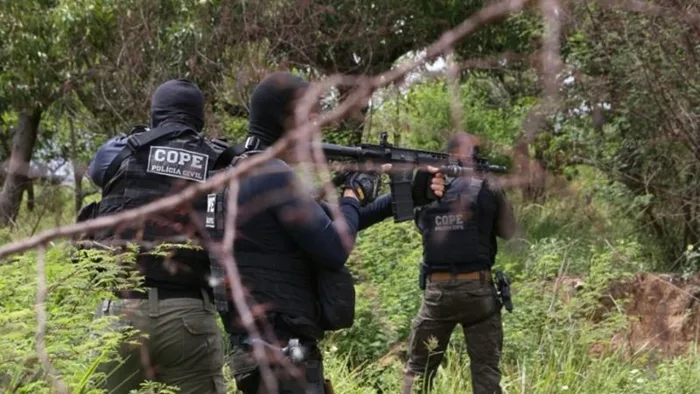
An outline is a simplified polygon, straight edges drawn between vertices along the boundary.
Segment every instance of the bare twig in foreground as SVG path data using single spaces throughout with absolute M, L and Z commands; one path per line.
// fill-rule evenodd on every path
M 237 203 L 239 184 L 234 178 L 229 182 L 229 191 L 227 204 L 228 210 L 225 220 L 225 228 L 223 240 L 220 253 L 221 257 L 221 261 L 224 266 L 233 302 L 240 316 L 242 323 L 250 335 L 253 343 L 253 355 L 260 363 L 260 370 L 265 384 L 269 391 L 273 393 L 277 391 L 277 385 L 266 359 L 260 335 L 257 329 L 250 309 L 246 304 L 243 288 L 235 261 L 233 248 L 235 236 L 235 221 L 237 213 Z

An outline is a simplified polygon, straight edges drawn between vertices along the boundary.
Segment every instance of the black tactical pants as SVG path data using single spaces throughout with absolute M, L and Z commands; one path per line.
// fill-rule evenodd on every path
M 268 363 L 277 384 L 277 393 L 268 393 L 265 389 L 265 384 L 257 363 L 252 357 L 252 346 L 242 345 L 240 337 L 233 335 L 231 339 L 231 367 L 236 383 L 237 389 L 244 394 L 329 394 L 325 389 L 322 358 L 320 350 L 315 344 L 306 348 L 307 356 L 305 360 L 299 364 L 290 366 L 298 369 L 293 377 L 289 370 L 285 370 L 285 366 Z
M 428 377 L 423 382 L 425 387 L 430 388 L 435 373 L 442 360 L 452 332 L 458 323 L 462 326 L 470 360 L 473 392 L 477 394 L 501 394 L 500 384 L 501 374 L 499 367 L 503 336 L 499 301 L 489 273 L 486 280 L 453 278 L 447 279 L 428 279 L 423 302 L 417 317 L 413 323 L 409 344 L 409 359 L 406 366 L 406 382 L 404 386 L 404 393 L 409 393 L 414 376 L 421 375 Z

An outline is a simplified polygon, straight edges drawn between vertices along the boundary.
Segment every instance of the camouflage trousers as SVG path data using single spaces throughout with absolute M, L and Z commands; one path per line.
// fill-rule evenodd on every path
M 192 298 L 180 298 L 158 299 L 157 289 L 149 288 L 149 299 L 131 299 L 103 300 L 95 316 L 121 316 L 108 329 L 122 333 L 118 351 L 118 359 L 102 363 L 97 368 L 97 372 L 104 373 L 105 377 L 97 382 L 97 386 L 109 393 L 128 393 L 139 388 L 140 384 L 148 380 L 179 388 L 179 393 L 201 393 L 226 394 L 223 376 L 223 343 L 221 331 L 217 324 L 217 315 L 213 302 L 207 293 L 203 292 L 202 299 Z
M 428 280 L 425 291 L 424 299 L 417 317 L 413 323 L 409 343 L 409 357 L 405 371 L 404 393 L 410 393 L 416 375 L 424 375 L 423 384 L 427 391 L 431 388 L 435 373 L 442 360 L 453 330 L 458 323 L 462 327 L 470 360 L 473 393 L 478 394 L 501 394 L 500 384 L 501 374 L 499 367 L 503 337 L 500 306 L 496 290 L 489 278 L 485 280 L 473 279 L 452 279 Z

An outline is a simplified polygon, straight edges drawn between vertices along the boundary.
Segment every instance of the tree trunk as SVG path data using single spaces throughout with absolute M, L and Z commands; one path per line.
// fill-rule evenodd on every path
M 29 179 L 26 184 L 27 202 L 27 208 L 29 212 L 33 212 L 35 207 L 35 203 L 34 184 L 33 180 Z
M 34 110 L 22 112 L 19 119 L 19 124 L 12 140 L 12 148 L 7 169 L 7 174 L 0 195 L 0 226 L 7 226 L 14 222 L 20 209 L 23 193 L 26 188 L 29 181 L 29 165 L 34 147 L 36 142 L 38 129 L 42 113 L 41 109 L 32 109 Z
M 546 163 L 542 150 L 537 146 L 535 146 L 535 160 L 536 166 L 534 176 L 531 176 L 531 180 L 528 186 L 528 197 L 529 201 L 541 204 L 545 202 L 546 196 L 546 189 L 547 173 L 548 169 Z
M 74 195 L 75 211 L 76 215 L 81 209 L 84 196 L 82 188 L 82 180 L 85 172 L 85 168 L 79 161 L 77 144 L 73 121 L 72 114 L 69 118 L 69 128 L 71 144 L 71 162 L 73 168 L 74 182 Z
M 354 108 L 349 112 L 349 116 L 343 118 L 340 122 L 339 129 L 347 135 L 346 143 L 352 146 L 359 145 L 362 141 L 365 118 L 367 107 L 365 106 L 360 106 L 355 108 Z M 353 86 L 344 85 L 337 86 L 339 93 L 341 102 L 347 98 L 353 92 Z
M 74 196 L 76 215 L 82 207 L 83 201 L 85 194 L 82 188 L 82 180 L 84 176 L 85 171 L 82 165 L 75 160 L 73 162 L 74 177 L 75 189 Z
M 530 149 L 530 145 L 527 141 L 523 140 L 516 143 L 514 150 L 515 156 L 515 165 L 521 168 L 519 183 L 521 183 L 520 190 L 524 200 L 530 202 L 539 202 L 543 200 L 546 186 L 546 173 L 542 165 L 544 159 L 536 152 L 535 160 L 532 160 L 529 153 Z

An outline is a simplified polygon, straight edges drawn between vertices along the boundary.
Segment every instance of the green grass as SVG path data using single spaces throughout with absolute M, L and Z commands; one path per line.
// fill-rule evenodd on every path
M 606 189 L 592 190 L 597 181 L 596 174 L 587 174 L 579 185 L 580 193 L 566 198 L 552 197 L 544 205 L 526 205 L 514 197 L 522 230 L 517 240 L 500 244 L 497 265 L 513 277 L 514 313 L 504 313 L 503 388 L 506 393 L 697 393 L 700 386 L 700 359 L 696 345 L 686 355 L 660 360 L 643 351 L 632 355 L 623 348 L 596 357 L 590 350 L 592 345 L 609 349 L 614 332 L 625 331 L 626 318 L 620 311 L 609 312 L 602 321 L 589 319 L 598 310 L 600 293 L 610 282 L 653 267 L 651 247 L 642 234 L 637 234 L 631 221 L 618 212 L 623 199 Z M 390 219 L 363 232 L 349 263 L 357 279 L 358 302 L 355 325 L 350 329 L 330 334 L 323 343 L 326 373 L 338 393 L 398 393 L 402 381 L 403 353 L 411 324 L 421 302 L 421 292 L 417 286 L 418 263 L 421 257 L 420 238 L 411 223 L 394 224 Z M 95 278 L 93 265 L 88 258 L 73 264 L 65 245 L 59 243 L 50 247 L 46 256 L 49 296 L 46 307 L 49 318 L 46 337 L 48 352 L 62 379 L 77 393 L 96 392 L 90 386 L 97 357 L 110 357 L 116 338 L 98 334 L 107 321 L 92 319 L 101 296 L 99 281 L 116 281 L 114 269 Z M 0 266 L 0 385 L 3 392 L 46 393 L 50 391 L 35 350 L 36 313 L 34 307 L 36 292 L 35 253 L 31 252 Z M 466 393 L 471 391 L 469 364 L 461 331 L 456 329 L 435 383 L 435 393 Z M 585 279 L 586 287 L 567 300 L 562 291 L 554 292 L 550 281 L 559 275 L 573 275 Z M 3 242 L 32 233 L 37 226 L 26 219 L 17 231 L 0 233 Z M 66 223 L 71 220 L 72 210 L 59 210 L 61 217 L 53 221 Z M 229 370 L 225 370 L 231 393 L 235 391 Z M 583 203 L 586 192 L 593 196 L 591 205 Z M 39 213 L 22 212 L 28 218 Z

